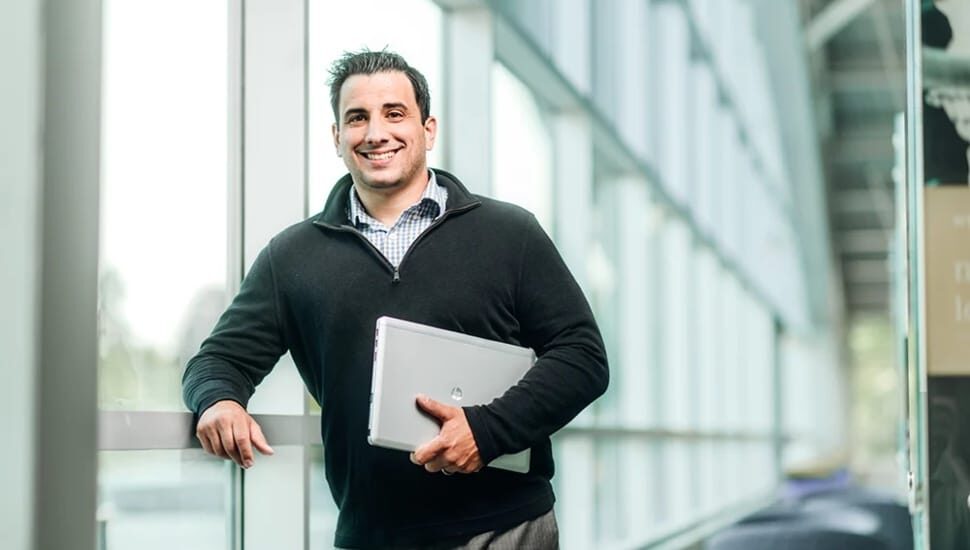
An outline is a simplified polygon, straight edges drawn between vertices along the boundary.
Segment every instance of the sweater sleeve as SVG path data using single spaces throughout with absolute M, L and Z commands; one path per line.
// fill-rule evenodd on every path
M 272 265 L 270 244 L 258 256 L 242 283 L 239 292 L 217 323 L 211 334 L 202 344 L 198 353 L 188 361 L 182 380 L 184 400 L 189 409 L 198 414 L 220 400 L 234 400 L 245 407 L 256 386 L 270 372 L 287 348 L 282 335 L 276 285 Z
M 532 347 L 539 359 L 519 383 L 488 405 L 465 407 L 466 415 L 482 459 L 486 464 L 501 455 L 520 451 L 533 445 L 560 429 L 607 389 L 609 377 L 605 346 L 587 300 L 553 244 L 534 218 L 530 216 L 521 251 L 519 282 L 516 291 L 516 314 L 519 322 L 523 346 Z

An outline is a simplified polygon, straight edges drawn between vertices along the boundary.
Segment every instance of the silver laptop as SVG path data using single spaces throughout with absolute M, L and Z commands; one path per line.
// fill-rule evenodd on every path
M 419 409 L 415 401 L 417 394 L 424 394 L 440 402 L 454 406 L 488 404 L 518 382 L 535 361 L 535 354 L 529 349 L 384 316 L 377 320 L 368 441 L 372 445 L 411 452 L 438 435 L 439 425 L 435 419 Z M 524 473 L 529 470 L 530 450 L 496 458 L 488 466 Z

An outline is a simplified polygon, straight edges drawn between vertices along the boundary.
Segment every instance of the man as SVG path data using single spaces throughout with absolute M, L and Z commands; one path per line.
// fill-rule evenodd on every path
M 322 213 L 278 233 L 258 256 L 234 300 L 187 368 L 183 380 L 185 402 L 199 417 L 197 434 L 207 452 L 232 459 L 246 469 L 253 465 L 253 447 L 267 455 L 273 451 L 244 407 L 256 386 L 288 349 L 308 389 L 321 405 L 327 480 L 340 511 L 334 543 L 339 547 L 487 547 L 490 543 L 507 547 L 554 548 L 558 544 L 550 479 L 554 471 L 549 437 L 605 390 L 609 376 L 603 344 L 587 302 L 552 244 L 532 215 L 518 207 L 471 194 L 453 175 L 426 167 L 426 154 L 434 144 L 437 126 L 424 77 L 395 53 L 366 51 L 343 56 L 331 69 L 334 144 L 350 172 L 336 184 Z M 440 435 L 410 454 L 367 445 L 367 431 L 375 322 L 382 314 L 532 348 L 539 358 L 521 382 L 488 405 L 457 408 L 419 396 L 416 404 L 441 421 Z M 485 467 L 493 458 L 527 448 L 533 449 L 529 474 L 520 474 Z

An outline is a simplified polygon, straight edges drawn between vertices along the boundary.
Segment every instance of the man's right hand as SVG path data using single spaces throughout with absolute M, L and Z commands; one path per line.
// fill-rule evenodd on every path
M 242 468 L 250 468 L 254 463 L 253 446 L 266 456 L 275 453 L 267 442 L 258 424 L 239 403 L 231 400 L 223 400 L 217 402 L 205 410 L 200 417 L 197 426 L 196 435 L 205 451 L 219 457 L 231 459 Z

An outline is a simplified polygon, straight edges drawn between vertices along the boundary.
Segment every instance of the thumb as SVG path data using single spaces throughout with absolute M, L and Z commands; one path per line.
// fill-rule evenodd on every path
M 260 426 L 254 421 L 251 422 L 250 437 L 253 444 L 263 455 L 270 455 L 274 454 L 274 450 L 270 446 L 266 440 L 264 435 L 261 430 Z
M 423 394 L 419 394 L 416 399 L 417 404 L 425 411 L 442 421 L 450 419 L 454 414 L 454 407 L 449 406 L 439 402 Z

